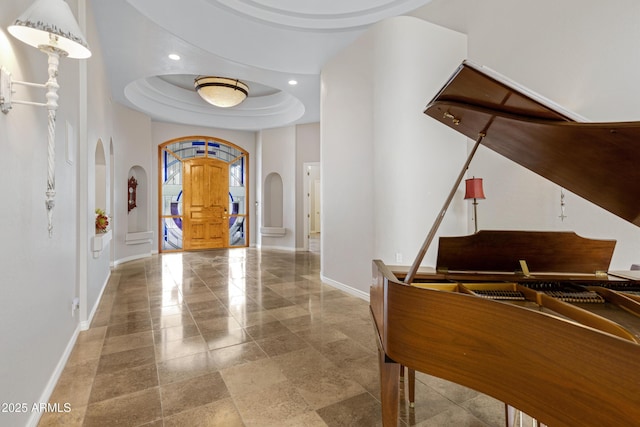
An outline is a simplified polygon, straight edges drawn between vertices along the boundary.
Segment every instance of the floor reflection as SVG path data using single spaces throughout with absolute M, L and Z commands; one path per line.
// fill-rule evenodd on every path
M 51 398 L 51 402 L 71 403 L 71 413 L 44 414 L 39 425 L 94 426 L 137 425 L 155 426 L 192 425 L 215 426 L 381 426 L 376 345 L 367 302 L 323 283 L 320 279 L 320 253 L 271 251 L 245 248 L 239 249 L 163 254 L 121 265 L 113 271 L 90 329 L 81 334 Z M 503 405 L 471 390 L 418 373 L 416 409 L 410 409 L 404 400 L 401 406 L 401 425 L 440 426 L 504 426 Z

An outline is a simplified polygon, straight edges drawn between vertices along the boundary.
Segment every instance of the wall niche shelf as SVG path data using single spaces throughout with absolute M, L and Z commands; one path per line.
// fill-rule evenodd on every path
M 112 238 L 112 231 L 110 230 L 105 233 L 96 234 L 92 238 L 92 243 L 91 245 L 94 258 L 99 258 L 102 252 Z
M 152 242 L 154 231 L 144 231 L 142 232 L 130 232 L 126 233 L 125 240 L 126 245 L 150 244 Z
M 280 237 L 285 236 L 286 232 L 286 228 L 280 227 L 260 227 L 260 232 L 262 236 L 273 237 Z

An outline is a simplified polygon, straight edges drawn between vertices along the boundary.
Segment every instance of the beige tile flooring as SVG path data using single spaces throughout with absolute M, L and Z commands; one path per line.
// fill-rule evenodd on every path
M 124 264 L 114 269 L 90 329 L 81 333 L 50 401 L 71 405 L 71 413 L 44 414 L 39 426 L 232 426 L 381 426 L 376 348 L 367 302 L 322 283 L 319 277 L 319 254 L 310 252 L 285 252 L 249 248 L 188 253 L 170 253 Z M 411 410 L 403 399 L 400 426 L 504 426 L 503 405 L 493 399 L 463 387 L 422 374 L 417 374 L 416 408 Z

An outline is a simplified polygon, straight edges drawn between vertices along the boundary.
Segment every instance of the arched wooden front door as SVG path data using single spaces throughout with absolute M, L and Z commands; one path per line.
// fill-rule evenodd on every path
M 237 247 L 247 247 L 249 240 L 249 190 L 248 185 L 249 153 L 233 143 L 215 137 L 199 136 L 188 136 L 165 142 L 159 146 L 158 177 L 159 248 L 160 252 Z

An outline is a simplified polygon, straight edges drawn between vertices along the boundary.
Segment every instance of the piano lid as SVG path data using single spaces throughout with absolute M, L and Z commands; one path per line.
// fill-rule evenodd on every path
M 481 144 L 614 214 L 640 227 L 640 122 L 620 122 L 604 123 L 584 122 L 580 117 L 521 87 L 492 71 L 465 61 L 425 109 L 425 113 L 455 130 L 475 140 L 480 134 L 484 134 Z

